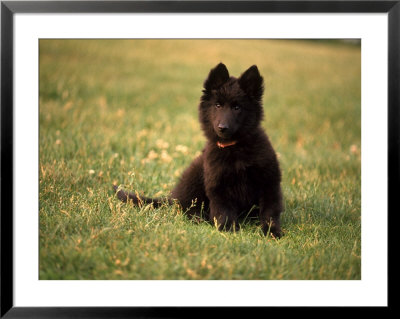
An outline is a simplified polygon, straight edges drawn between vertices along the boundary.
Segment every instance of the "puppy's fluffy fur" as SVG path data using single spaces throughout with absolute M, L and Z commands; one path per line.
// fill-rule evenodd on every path
M 238 223 L 240 216 L 246 215 L 250 210 L 252 215 L 257 214 L 264 234 L 270 232 L 276 237 L 281 237 L 280 216 L 282 209 L 281 174 L 278 161 L 274 150 L 266 134 L 260 125 L 263 115 L 263 110 L 261 102 L 263 93 L 263 80 L 256 66 L 252 66 L 238 78 L 230 76 L 226 66 L 221 63 L 214 67 L 210 72 L 204 83 L 204 88 L 199 107 L 199 118 L 202 129 L 207 139 L 206 144 L 201 155 L 195 159 L 185 171 L 168 199 L 170 203 L 176 199 L 179 203 L 190 216 L 205 215 L 210 221 L 217 222 L 220 230 L 227 230 L 238 229 Z M 131 200 L 135 203 L 140 202 L 135 194 L 116 189 L 118 198 L 124 201 Z M 162 199 L 141 197 L 141 201 L 158 205 L 162 203 Z M 195 200 L 196 206 L 192 205 Z M 251 210 L 255 205 L 256 209 Z

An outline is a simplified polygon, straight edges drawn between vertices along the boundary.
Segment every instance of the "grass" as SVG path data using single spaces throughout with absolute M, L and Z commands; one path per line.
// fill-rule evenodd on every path
M 40 140 L 39 183 L 40 256 L 39 279 L 242 279 L 249 280 L 282 279 L 306 280 L 315 279 L 361 279 L 361 74 L 360 47 L 332 42 L 265 40 L 40 40 Z M 195 222 L 187 219 L 178 206 L 155 208 L 151 206 L 136 207 L 119 202 L 111 190 L 113 181 L 150 196 L 166 196 L 185 168 L 201 150 L 205 142 L 197 118 L 197 107 L 205 77 L 210 69 L 220 61 L 224 62 L 232 74 L 237 76 L 253 64 L 257 64 L 265 80 L 266 91 L 264 97 L 265 118 L 263 124 L 278 154 L 282 169 L 285 210 L 282 216 L 282 227 L 286 235 L 279 240 L 263 236 L 258 222 L 244 222 L 237 233 L 218 232 L 212 224 Z

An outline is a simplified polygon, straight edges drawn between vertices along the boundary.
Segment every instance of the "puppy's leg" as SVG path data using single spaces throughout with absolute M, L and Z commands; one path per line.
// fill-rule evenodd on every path
M 238 220 L 237 215 L 238 217 L 237 211 L 233 208 L 226 206 L 220 199 L 213 197 L 210 201 L 210 222 L 216 222 L 219 230 L 235 231 L 239 230 Z
M 267 235 L 269 232 L 277 238 L 280 238 L 282 235 L 280 224 L 280 215 L 283 209 L 282 204 L 282 196 L 280 186 L 276 189 L 269 189 L 260 199 L 260 203 L 259 216 L 262 228 L 264 235 Z

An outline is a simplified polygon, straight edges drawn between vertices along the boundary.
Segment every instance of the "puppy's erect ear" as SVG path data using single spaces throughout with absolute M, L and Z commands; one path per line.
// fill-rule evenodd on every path
M 207 91 L 208 90 L 216 89 L 225 83 L 229 80 L 229 73 L 226 67 L 223 63 L 219 63 L 216 67 L 211 70 L 208 76 L 204 83 L 204 87 Z
M 253 65 L 241 75 L 238 81 L 241 88 L 249 95 L 254 98 L 258 100 L 260 100 L 262 96 L 264 88 L 263 87 L 263 79 L 258 70 L 257 66 Z

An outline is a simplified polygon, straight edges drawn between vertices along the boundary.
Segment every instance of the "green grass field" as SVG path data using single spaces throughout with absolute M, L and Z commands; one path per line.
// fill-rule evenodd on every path
M 233 279 L 248 280 L 277 279 L 297 280 L 326 279 L 361 279 L 361 47 L 338 42 L 279 40 L 40 40 L 40 159 L 39 163 L 40 279 Z M 263 124 L 278 155 L 282 167 L 285 211 L 282 215 L 282 229 L 286 235 L 279 240 L 263 236 L 257 221 L 245 221 L 237 233 L 218 232 L 212 224 L 195 222 L 186 218 L 178 206 L 155 209 L 151 206 L 137 207 L 119 202 L 111 190 L 115 182 L 131 190 L 151 196 L 166 196 L 185 168 L 202 149 L 205 141 L 197 119 L 197 108 L 204 80 L 210 69 L 220 62 L 225 63 L 231 74 L 237 76 L 253 64 L 257 65 L 265 81 L 264 107 L 265 117 Z

